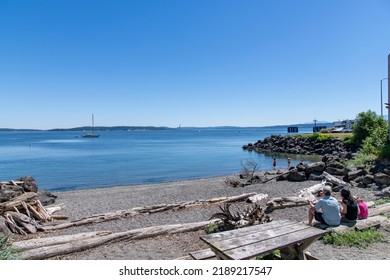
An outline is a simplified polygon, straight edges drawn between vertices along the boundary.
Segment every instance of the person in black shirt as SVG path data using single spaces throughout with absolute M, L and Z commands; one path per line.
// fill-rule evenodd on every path
M 342 214 L 344 219 L 348 221 L 356 221 L 359 211 L 358 205 L 356 199 L 353 198 L 349 189 L 345 188 L 344 188 L 340 191 L 342 198 L 340 202 L 342 206 L 341 214 Z

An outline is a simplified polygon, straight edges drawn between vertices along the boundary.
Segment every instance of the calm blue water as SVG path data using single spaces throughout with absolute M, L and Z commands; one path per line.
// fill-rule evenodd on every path
M 267 128 L 183 128 L 172 130 L 148 131 L 100 131 L 100 138 L 91 139 L 81 138 L 79 132 L 51 132 L 47 131 L 21 132 L 0 132 L 0 181 L 7 181 L 29 175 L 34 177 L 40 189 L 53 190 L 64 190 L 90 188 L 124 185 L 157 183 L 176 180 L 217 176 L 238 173 L 242 170 L 241 161 L 254 160 L 259 163 L 261 170 L 272 169 L 272 156 L 245 151 L 241 148 L 244 144 L 253 143 L 272 134 L 287 134 L 287 127 L 272 127 Z M 281 156 L 276 156 L 280 167 L 287 167 L 286 159 Z M 311 132 L 311 126 L 300 128 L 299 133 Z M 301 158 L 292 158 L 292 164 L 296 164 Z

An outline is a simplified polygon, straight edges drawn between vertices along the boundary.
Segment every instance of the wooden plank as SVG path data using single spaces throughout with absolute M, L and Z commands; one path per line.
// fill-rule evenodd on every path
M 282 227 L 275 229 L 271 229 L 263 231 L 254 232 L 243 237 L 241 236 L 237 237 L 233 237 L 226 239 L 222 239 L 218 241 L 215 241 L 209 244 L 210 246 L 222 251 L 228 250 L 240 247 L 248 246 L 255 243 L 258 244 L 260 250 L 262 242 L 266 241 L 266 240 L 280 236 L 284 236 L 295 232 L 300 231 L 307 229 L 307 226 L 300 224 L 294 224 L 292 225 L 286 225 Z
M 281 249 L 285 247 L 299 243 L 304 241 L 308 238 L 312 242 L 327 233 L 326 232 L 318 229 L 312 228 L 307 228 L 307 229 L 295 232 L 287 235 L 283 235 L 273 238 L 268 239 L 262 242 L 257 243 L 253 243 L 249 245 L 220 252 L 223 254 L 226 259 L 250 259 L 260 255 L 264 255 L 270 253 L 274 250 Z M 301 248 L 302 251 L 307 248 Z
M 209 248 L 201 250 L 197 251 L 188 253 L 195 259 L 198 260 L 200 260 L 215 259 L 216 257 L 214 252 Z
M 245 236 L 254 232 L 256 232 L 265 231 L 270 229 L 274 229 L 288 225 L 292 225 L 297 223 L 296 222 L 284 220 L 279 220 L 281 221 L 275 221 L 268 223 L 253 226 L 227 231 L 200 236 L 200 239 L 204 241 L 209 244 L 210 243 L 224 239 L 239 237 Z

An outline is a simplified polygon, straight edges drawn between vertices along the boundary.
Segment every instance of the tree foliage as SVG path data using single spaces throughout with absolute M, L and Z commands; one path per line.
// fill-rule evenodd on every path
M 367 153 L 372 148 L 377 149 L 381 147 L 386 143 L 388 132 L 387 124 L 383 117 L 378 116 L 375 112 L 370 110 L 368 111 L 359 113 L 353 126 L 353 133 L 352 142 L 360 146 L 367 142 Z

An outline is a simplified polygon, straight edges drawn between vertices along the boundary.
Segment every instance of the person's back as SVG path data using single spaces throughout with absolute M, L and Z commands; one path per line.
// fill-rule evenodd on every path
M 341 217 L 340 212 L 340 207 L 338 201 L 334 198 L 329 195 L 326 195 L 316 203 L 314 207 L 315 207 L 317 211 L 321 209 L 322 211 L 322 216 L 327 225 L 333 226 L 337 226 L 340 225 L 340 221 Z
M 368 216 L 368 207 L 366 203 L 362 200 L 358 200 L 358 206 L 359 210 L 358 219 L 366 219 Z
M 349 221 L 355 221 L 358 217 L 359 209 L 357 201 L 352 197 L 351 193 L 347 188 L 343 188 L 340 192 L 343 199 L 341 200 L 342 208 L 341 213 L 343 214 L 343 218 Z
M 358 205 L 355 199 L 344 199 L 343 202 L 346 206 L 346 213 L 344 214 L 344 218 L 348 220 L 354 221 L 355 220 L 358 218 Z

